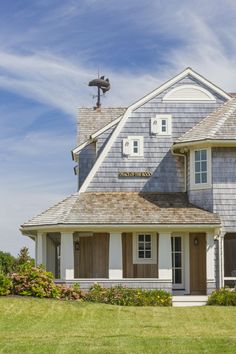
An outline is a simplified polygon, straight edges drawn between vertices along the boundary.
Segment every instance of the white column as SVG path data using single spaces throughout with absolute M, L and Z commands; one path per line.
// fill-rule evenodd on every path
M 110 233 L 109 248 L 109 279 L 121 279 L 123 278 L 123 274 L 122 247 L 122 234 L 120 233 Z
M 36 265 L 38 265 L 42 264 L 46 266 L 46 233 L 38 232 L 36 239 Z
M 159 248 L 158 246 L 159 252 L 159 279 L 166 280 L 172 282 L 172 269 L 171 248 L 171 233 L 159 233 Z
M 61 279 L 68 280 L 74 279 L 74 252 L 73 237 L 73 233 L 61 233 L 61 248 L 60 269 L 60 273 L 61 271 L 60 277 Z
M 207 235 L 207 243 L 206 248 L 207 246 L 206 254 L 207 260 L 207 281 L 214 282 L 215 280 L 215 253 L 214 255 L 215 250 L 214 239 L 214 233 L 212 232 L 208 232 Z

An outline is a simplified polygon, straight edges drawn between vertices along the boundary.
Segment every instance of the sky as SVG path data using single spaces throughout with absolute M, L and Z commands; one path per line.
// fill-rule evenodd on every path
M 71 159 L 70 150 L 76 146 L 76 109 L 81 106 L 92 107 L 96 101 L 93 99 L 94 89 L 88 86 L 88 82 L 97 77 L 98 71 L 110 79 L 111 89 L 102 102 L 103 106 L 127 106 L 189 66 L 228 92 L 236 92 L 236 0 L 181 0 L 144 0 L 140 1 L 130 0 L 43 0 L 39 1 L 13 0 L 8 1 L 0 0 L 0 249 L 17 255 L 21 247 L 26 246 L 34 256 L 34 242 L 20 234 L 19 228 L 21 224 L 77 190 L 77 182 L 73 172 L 74 163 Z

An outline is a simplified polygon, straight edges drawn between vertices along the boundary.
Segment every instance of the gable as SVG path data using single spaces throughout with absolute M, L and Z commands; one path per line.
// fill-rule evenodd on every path
M 85 182 L 81 187 L 80 192 L 89 191 L 117 190 L 118 191 L 156 191 L 165 192 L 182 191 L 183 187 L 183 175 L 181 159 L 174 158 L 170 152 L 173 141 L 217 108 L 230 98 L 226 93 L 194 72 L 187 68 L 184 72 L 169 81 L 140 100 L 136 102 L 127 109 L 123 117 L 117 125 L 102 151 Z M 162 99 L 168 92 L 181 85 L 192 85 L 199 86 L 202 91 L 206 90 L 215 98 L 204 103 L 204 100 L 196 101 L 166 101 Z M 144 137 L 144 158 L 135 161 L 131 159 L 124 159 L 121 149 L 122 141 L 125 137 L 140 134 Z M 156 137 L 150 136 L 150 118 L 162 113 L 171 115 L 173 124 L 172 129 L 173 133 L 171 137 Z M 125 179 L 119 178 L 119 171 L 143 171 L 145 169 L 151 170 L 152 176 L 147 180 L 140 178 Z

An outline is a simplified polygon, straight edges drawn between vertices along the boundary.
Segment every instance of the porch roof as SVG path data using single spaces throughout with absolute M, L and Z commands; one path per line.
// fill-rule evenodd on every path
M 206 225 L 213 224 L 220 225 L 220 219 L 218 215 L 199 208 L 188 202 L 187 193 L 145 193 L 123 192 L 94 192 L 79 193 L 77 192 L 58 203 L 22 225 L 22 229 L 30 229 L 30 227 L 50 225 L 114 225 L 131 224 L 135 225 L 146 224 L 154 225 L 163 224 L 169 225 L 174 224 L 199 224 Z

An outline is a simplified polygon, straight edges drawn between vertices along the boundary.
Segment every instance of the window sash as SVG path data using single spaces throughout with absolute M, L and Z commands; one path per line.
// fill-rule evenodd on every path
M 152 257 L 152 235 L 150 234 L 139 234 L 138 237 L 138 259 L 146 260 L 150 260 Z
M 208 181 L 208 171 L 207 150 L 205 149 L 201 149 L 203 150 L 195 150 L 194 153 L 194 178 L 195 184 L 206 184 Z

